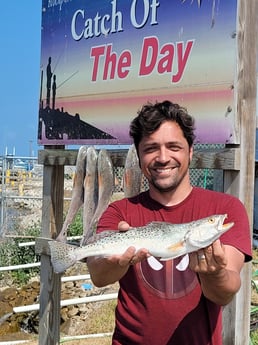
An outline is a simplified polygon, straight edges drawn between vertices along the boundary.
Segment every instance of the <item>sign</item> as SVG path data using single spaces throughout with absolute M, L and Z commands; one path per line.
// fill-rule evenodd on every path
M 236 68 L 236 31 L 237 1 L 157 0 L 43 0 L 42 9 L 41 76 L 38 136 L 39 144 L 48 145 L 89 144 L 118 145 L 127 145 L 132 142 L 128 134 L 130 123 L 143 104 L 167 99 L 186 107 L 196 121 L 197 143 L 238 143 L 234 122 L 235 111 L 234 90 L 234 83 Z

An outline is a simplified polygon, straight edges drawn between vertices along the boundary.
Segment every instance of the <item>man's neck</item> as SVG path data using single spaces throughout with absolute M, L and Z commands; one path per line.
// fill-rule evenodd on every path
M 158 191 L 154 186 L 150 186 L 149 193 L 150 193 L 150 197 L 161 204 L 165 206 L 173 206 L 178 204 L 182 202 L 191 192 L 193 188 L 190 183 L 186 185 L 178 187 L 175 189 L 171 191 L 163 192 Z

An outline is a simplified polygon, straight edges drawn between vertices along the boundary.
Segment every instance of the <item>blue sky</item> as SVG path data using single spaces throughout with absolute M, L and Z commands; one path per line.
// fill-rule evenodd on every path
M 35 157 L 39 148 L 37 141 L 38 111 L 38 107 L 40 83 L 40 55 L 41 33 L 41 0 L 12 0 L 10 1 L 2 1 L 1 5 L 0 20 L 0 40 L 1 52 L 0 56 L 1 76 L 1 85 L 0 100 L 1 104 L 0 133 L 0 156 L 5 154 L 7 147 L 8 154 L 12 154 L 15 149 L 15 156 L 23 156 L 28 157 L 31 151 Z

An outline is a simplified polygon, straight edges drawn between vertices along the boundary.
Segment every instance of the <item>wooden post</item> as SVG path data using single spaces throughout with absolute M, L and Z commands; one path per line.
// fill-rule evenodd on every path
M 41 256 L 41 270 L 40 279 L 41 283 L 40 292 L 40 312 L 39 335 L 39 345 L 54 345 L 59 344 L 60 338 L 60 311 L 61 289 L 61 275 L 58 275 L 53 272 L 49 256 L 42 253 Z M 64 165 L 54 165 L 52 166 L 44 166 L 43 181 L 43 194 L 42 217 L 42 228 L 41 237 L 54 238 L 61 230 L 63 219 L 63 205 L 64 183 Z
M 239 0 L 238 7 L 239 20 L 237 29 L 238 47 L 238 58 L 236 90 L 236 101 L 237 107 L 236 124 L 240 131 L 239 135 L 240 149 L 240 170 L 237 172 L 229 171 L 225 172 L 225 191 L 238 196 L 245 206 L 247 210 L 250 222 L 250 231 L 252 237 L 253 211 L 254 184 L 255 148 L 256 126 L 256 110 L 257 68 L 256 64 L 257 60 L 258 10 L 258 0 Z M 224 308 L 223 315 L 223 331 L 224 345 L 249 345 L 250 321 L 251 281 L 251 264 L 246 264 L 241 274 L 242 282 L 242 287 L 232 303 Z

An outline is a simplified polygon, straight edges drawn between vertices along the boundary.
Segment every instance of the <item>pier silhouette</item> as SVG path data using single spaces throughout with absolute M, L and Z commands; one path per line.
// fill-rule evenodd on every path
M 117 142 L 116 138 L 109 134 L 80 119 L 80 116 L 77 112 L 75 115 L 67 113 L 63 108 L 59 109 L 56 109 L 56 95 L 58 87 L 57 86 L 57 75 L 52 73 L 51 66 L 52 59 L 49 56 L 46 71 L 47 80 L 46 85 L 46 94 L 45 107 L 42 95 L 43 73 L 41 73 L 41 88 L 40 101 L 39 114 L 38 137 L 39 140 L 47 139 L 48 140 L 84 140 L 111 140 L 113 144 Z M 52 92 L 52 105 L 51 102 L 51 90 Z M 69 77 L 66 81 L 70 79 Z

